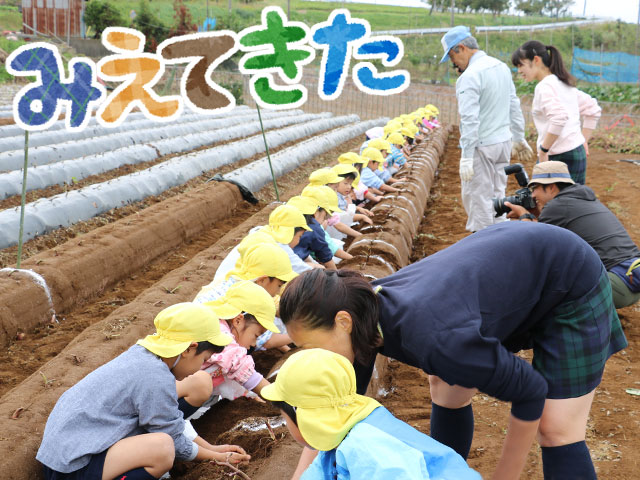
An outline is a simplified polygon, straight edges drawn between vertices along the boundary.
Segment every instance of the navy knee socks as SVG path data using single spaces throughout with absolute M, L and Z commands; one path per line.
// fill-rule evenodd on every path
M 142 466 L 133 470 L 127 472 L 121 475 L 117 476 L 115 480 L 158 480 L 154 476 L 148 473 Z
M 432 409 L 430 423 L 430 436 L 434 439 L 448 446 L 454 450 L 466 460 L 471 446 L 474 430 L 474 419 L 472 407 L 471 405 L 457 409 L 449 409 L 432 403 Z
M 574 443 L 557 447 L 542 447 L 542 455 L 544 480 L 593 480 L 597 479 L 594 467 L 585 441 Z

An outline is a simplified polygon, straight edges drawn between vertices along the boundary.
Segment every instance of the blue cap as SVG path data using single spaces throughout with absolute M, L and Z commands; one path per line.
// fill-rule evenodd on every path
M 457 26 L 452 28 L 442 37 L 441 42 L 444 50 L 444 54 L 440 62 L 442 63 L 446 61 L 450 50 L 457 45 L 463 40 L 468 37 L 472 36 L 469 27 L 465 26 Z

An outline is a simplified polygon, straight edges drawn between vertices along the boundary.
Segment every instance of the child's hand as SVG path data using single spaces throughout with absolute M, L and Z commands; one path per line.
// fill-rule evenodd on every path
M 224 445 L 219 445 L 216 447 L 220 450 L 214 453 L 214 460 L 217 462 L 236 464 L 242 462 L 248 462 L 251 458 L 242 447 L 235 445 Z
M 373 223 L 372 219 L 365 215 L 363 215 L 362 218 L 362 220 L 366 223 L 370 225 L 373 225 Z

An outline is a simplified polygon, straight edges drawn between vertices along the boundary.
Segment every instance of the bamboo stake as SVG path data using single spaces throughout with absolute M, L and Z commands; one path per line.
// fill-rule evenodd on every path
M 21 265 L 21 260 L 23 241 L 24 219 L 24 215 L 26 199 L 26 186 L 27 178 L 28 156 L 28 149 L 29 131 L 25 129 L 25 138 L 24 157 L 23 174 L 21 198 L 21 205 L 19 229 L 18 249 L 17 256 L 17 268 L 19 269 Z

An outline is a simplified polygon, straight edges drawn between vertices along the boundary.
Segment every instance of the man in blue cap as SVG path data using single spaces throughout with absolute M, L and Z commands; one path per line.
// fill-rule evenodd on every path
M 456 26 L 448 31 L 441 40 L 444 51 L 441 64 L 449 58 L 460 74 L 456 84 L 456 93 L 460 118 L 460 144 L 462 151 L 460 163 L 460 175 L 462 183 L 462 201 L 468 216 L 466 229 L 475 232 L 495 223 L 506 220 L 504 216 L 495 218 L 492 203 L 494 197 L 504 198 L 507 178 L 503 168 L 509 164 L 512 154 L 522 163 L 534 154 L 524 138 L 524 120 L 509 68 L 502 62 L 479 50 L 478 44 L 467 26 Z

